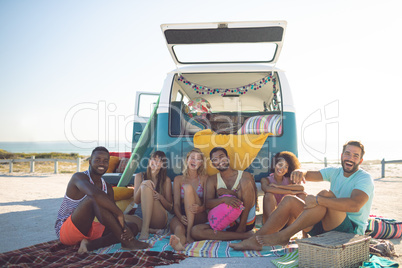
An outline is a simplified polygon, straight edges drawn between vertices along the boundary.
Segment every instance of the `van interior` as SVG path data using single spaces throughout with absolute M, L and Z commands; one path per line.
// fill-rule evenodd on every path
M 169 136 L 191 136 L 201 130 L 210 129 L 218 134 L 254 134 L 271 133 L 275 136 L 280 136 L 282 132 L 282 103 L 280 83 L 276 72 L 238 72 L 226 73 L 196 73 L 176 74 L 172 86 L 169 114 Z

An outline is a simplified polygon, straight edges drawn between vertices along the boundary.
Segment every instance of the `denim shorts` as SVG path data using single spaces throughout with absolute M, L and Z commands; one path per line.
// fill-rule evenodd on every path
M 141 219 L 143 218 L 142 207 L 141 209 L 141 204 L 142 203 L 138 204 L 136 209 L 134 213 L 134 216 L 136 216 L 140 218 Z M 169 226 L 170 222 L 175 215 L 171 213 L 166 211 L 167 215 L 167 226 Z
M 141 204 L 138 204 L 136 209 L 134 213 L 134 216 L 136 216 L 140 218 L 141 220 L 143 217 L 141 206 Z

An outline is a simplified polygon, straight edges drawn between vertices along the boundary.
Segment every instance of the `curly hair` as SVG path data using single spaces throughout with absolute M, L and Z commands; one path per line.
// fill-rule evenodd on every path
M 282 159 L 283 159 L 288 163 L 289 167 L 288 168 L 288 172 L 283 176 L 289 177 L 291 173 L 295 170 L 300 168 L 300 163 L 296 155 L 291 152 L 287 151 L 284 151 L 277 153 L 272 160 L 271 171 L 271 172 L 275 172 L 275 165 Z

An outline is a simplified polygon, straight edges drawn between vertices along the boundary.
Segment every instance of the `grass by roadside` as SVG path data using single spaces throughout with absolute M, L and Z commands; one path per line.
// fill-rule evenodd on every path
M 13 153 L 0 149 L 0 159 L 28 159 L 35 155 L 35 159 L 70 159 L 74 160 L 79 157 L 82 159 L 80 171 L 88 169 L 89 164 L 87 160 L 89 156 L 83 156 L 76 153 L 61 153 L 57 152 L 45 153 Z M 35 173 L 54 173 L 54 162 L 35 162 Z M 75 173 L 77 170 L 77 163 L 64 162 L 58 161 L 58 173 Z M 13 164 L 13 173 L 17 172 L 20 173 L 30 173 L 30 162 L 17 162 Z M 0 173 L 9 173 L 9 163 L 0 163 Z

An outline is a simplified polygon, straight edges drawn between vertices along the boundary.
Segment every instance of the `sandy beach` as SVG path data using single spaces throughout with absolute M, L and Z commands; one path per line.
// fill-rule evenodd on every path
M 66 186 L 72 174 L 30 173 L 0 173 L 0 252 L 5 252 L 56 239 L 54 231 L 54 222 L 65 191 Z M 381 165 L 377 162 L 363 163 L 361 167 L 371 174 L 375 183 L 375 195 L 371 214 L 396 219 L 402 221 L 402 204 L 399 199 L 400 195 L 399 191 L 402 187 L 402 164 L 386 164 L 386 178 L 381 178 Z M 211 267 L 243 267 L 247 265 L 261 265 L 265 267 L 276 267 L 269 261 L 274 258 L 217 258 L 213 259 L 201 258 L 188 258 L 180 263 L 170 266 Z M 305 186 L 308 193 L 315 194 L 323 189 L 328 189 L 330 185 L 326 182 L 314 183 L 308 182 Z M 318 170 L 324 167 L 324 164 L 303 163 L 302 167 L 309 170 Z M 401 239 L 393 239 L 397 254 L 402 254 Z M 402 263 L 402 256 L 393 260 Z

